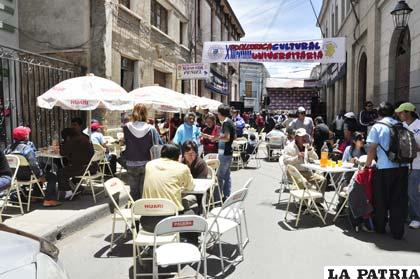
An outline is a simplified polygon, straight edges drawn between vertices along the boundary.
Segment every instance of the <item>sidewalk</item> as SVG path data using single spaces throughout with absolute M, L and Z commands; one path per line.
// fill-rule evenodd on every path
M 72 201 L 63 201 L 61 206 L 49 208 L 42 207 L 42 202 L 31 203 L 31 212 L 15 216 L 4 221 L 6 225 L 47 239 L 50 241 L 55 242 L 75 232 L 80 230 L 93 223 L 100 218 L 110 214 L 109 204 L 110 199 L 103 193 L 98 196 L 96 205 L 88 188 L 83 195 L 76 198 Z M 11 214 L 19 213 L 17 209 L 11 208 L 7 212 Z M 124 195 L 120 199 L 122 204 L 126 202 L 128 197 Z

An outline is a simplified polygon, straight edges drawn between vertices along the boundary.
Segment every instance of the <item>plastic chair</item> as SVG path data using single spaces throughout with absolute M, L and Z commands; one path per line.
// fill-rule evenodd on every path
M 21 215 L 25 214 L 24 213 L 23 206 L 20 195 L 20 188 L 16 186 L 16 176 L 20 165 L 20 161 L 18 156 L 12 155 L 5 155 L 6 158 L 10 168 L 14 170 L 11 179 L 11 183 L 10 187 L 6 190 L 6 195 L 5 195 L 0 208 L 0 222 L 2 222 L 2 216 L 11 216 L 13 215 L 3 214 L 3 210 L 7 207 L 15 207 L 20 209 Z M 18 205 L 14 205 L 13 202 L 9 201 L 11 192 L 13 190 L 15 190 L 18 197 Z
M 270 161 L 274 159 L 276 159 L 276 160 L 281 156 L 281 152 L 284 148 L 284 141 L 285 141 L 284 137 L 270 137 L 268 143 L 267 142 L 268 160 Z M 274 151 L 281 151 L 275 155 L 274 156 Z
M 290 181 L 288 176 L 287 173 L 287 169 L 285 165 L 283 160 L 283 156 L 280 156 L 279 160 L 279 164 L 281 172 L 280 184 L 278 200 L 278 204 L 280 204 L 282 194 L 286 188 L 291 189 L 292 182 Z
M 319 191 L 312 189 L 305 178 L 302 175 L 294 166 L 288 164 L 287 169 L 288 173 L 292 179 L 295 189 L 290 191 L 289 199 L 284 219 L 287 223 L 287 216 L 289 211 L 289 207 L 292 199 L 299 201 L 299 209 L 298 214 L 296 220 L 295 226 L 297 228 L 301 217 L 301 213 L 303 204 L 304 202 L 307 208 L 306 212 L 313 213 L 311 209 L 314 208 L 317 214 L 313 214 L 319 217 L 322 221 L 325 226 L 325 220 L 320 211 L 315 201 L 315 199 L 323 197 L 323 194 Z
M 16 192 L 18 192 L 22 191 L 21 187 L 27 185 L 29 186 L 29 191 L 27 205 L 27 209 L 28 213 L 30 211 L 30 207 L 32 195 L 33 185 L 37 186 L 41 193 L 42 197 L 34 197 L 37 198 L 42 198 L 42 200 L 45 196 L 44 192 L 41 185 L 39 184 L 39 180 L 33 172 L 31 169 L 31 174 L 29 180 L 21 180 L 15 179 Z M 29 163 L 25 157 L 21 155 L 13 154 L 15 156 L 19 158 L 19 168 L 22 167 L 30 167 Z M 18 195 L 18 200 L 19 198 L 19 193 Z
M 205 161 L 209 169 L 212 169 L 211 174 L 211 179 L 214 179 L 215 183 L 214 182 L 214 187 L 212 187 L 212 192 L 210 195 L 209 206 L 214 206 L 217 204 L 223 204 L 223 200 L 224 199 L 220 198 L 219 201 L 215 201 L 214 196 L 214 191 L 216 187 L 218 192 L 217 194 L 220 196 L 218 197 L 223 197 L 222 192 L 219 186 L 217 176 L 217 172 L 220 165 L 220 161 L 217 159 L 207 159 Z
M 182 216 L 168 217 L 158 223 L 155 229 L 154 236 L 153 272 L 153 278 L 158 279 L 158 267 L 163 266 L 178 265 L 178 275 L 180 272 L 180 264 L 198 263 L 195 277 L 198 278 L 201 262 L 203 260 L 204 270 L 204 278 L 207 278 L 207 266 L 206 245 L 207 231 L 208 225 L 206 221 L 203 217 L 192 215 L 186 215 Z M 179 242 L 163 244 L 158 247 L 158 237 L 165 235 L 172 235 L 176 233 L 181 233 L 183 232 L 190 232 L 201 233 L 202 239 L 199 250 L 195 245 L 188 243 L 183 243 Z
M 225 270 L 224 264 L 223 251 L 222 252 L 221 239 L 222 235 L 234 229 L 236 230 L 237 241 L 237 245 L 239 249 L 241 260 L 243 260 L 243 251 L 242 230 L 240 224 L 233 220 L 221 217 L 222 212 L 232 210 L 235 205 L 236 204 L 244 200 L 248 192 L 247 187 L 242 189 L 234 192 L 225 202 L 222 206 L 218 214 L 214 216 L 207 218 L 206 220 L 209 226 L 209 234 L 214 241 L 218 244 L 222 271 L 223 275 Z
M 103 177 L 108 176 L 109 176 L 113 177 L 114 175 L 111 169 L 110 162 L 107 160 L 106 155 L 106 149 L 102 146 L 98 144 L 93 144 L 93 145 L 95 152 L 98 152 L 102 154 L 102 157 L 98 164 L 100 172 L 103 174 Z M 105 171 L 107 167 L 111 175 L 107 175 L 105 172 Z
M 233 220 L 242 226 L 244 226 L 245 232 L 245 238 L 242 245 L 244 248 L 249 241 L 249 235 L 246 215 L 245 208 L 243 205 L 244 200 L 240 202 L 239 202 L 233 207 L 227 210 L 222 210 L 222 208 L 220 207 L 213 208 L 210 212 L 211 216 L 215 216 L 220 213 L 220 218 L 224 218 Z M 253 180 L 253 178 L 251 178 L 245 183 L 244 188 L 249 189 L 250 186 Z M 243 218 L 243 223 L 242 221 Z
M 99 193 L 95 193 L 94 187 L 93 183 L 99 180 L 100 180 L 103 187 L 104 183 L 104 178 L 103 173 L 99 170 L 94 174 L 91 173 L 90 168 L 92 166 L 99 163 L 103 158 L 103 153 L 95 150 L 94 154 L 85 170 L 81 176 L 77 176 L 75 177 L 81 179 L 75 188 L 73 194 L 70 199 L 71 200 L 72 200 L 80 187 L 83 183 L 86 183 L 91 189 L 94 202 L 95 204 L 96 202 L 96 196 L 104 192 L 105 190 L 100 191 Z M 99 185 L 95 185 L 96 188 Z
M 218 159 L 218 153 L 209 153 L 205 155 L 203 159 L 205 160 L 214 159 Z
M 244 167 L 244 164 L 241 155 L 242 150 L 243 152 L 243 146 L 234 141 L 232 143 L 232 148 L 233 152 L 232 157 L 232 166 L 236 165 L 237 169 L 238 170 Z
M 262 143 L 262 141 L 259 141 L 250 155 L 249 159 L 248 160 L 244 165 L 246 166 L 244 167 L 248 167 L 249 164 L 253 159 L 256 163 L 256 168 L 260 168 L 261 166 L 261 160 L 258 156 L 259 149 Z
M 154 233 L 148 232 L 142 229 L 136 230 L 134 221 L 132 218 L 133 244 L 133 278 L 140 276 L 151 276 L 154 274 L 148 273 L 137 273 L 137 256 L 141 265 L 142 260 L 153 260 L 153 258 L 142 258 L 142 253 L 139 252 L 139 249 L 157 245 L 158 246 L 169 243 L 175 242 L 179 242 L 179 234 L 175 233 L 167 235 L 155 237 Z M 136 201 L 135 201 L 131 209 L 133 216 L 155 216 L 153 217 L 178 215 L 178 209 L 175 203 L 167 199 L 141 199 Z M 161 275 L 172 275 L 172 273 L 167 273 Z M 143 249 L 144 252 L 147 249 Z
M 110 207 L 112 215 L 112 228 L 110 248 L 110 254 L 112 252 L 114 241 L 116 241 L 120 238 L 114 239 L 115 226 L 116 222 L 121 221 L 125 222 L 124 236 L 126 235 L 127 229 L 131 230 L 131 226 L 133 217 L 130 206 L 134 203 L 134 201 L 126 187 L 123 181 L 117 178 L 111 178 L 104 183 L 105 189 L 112 203 L 113 207 Z M 122 194 L 128 195 L 128 201 L 127 205 L 123 208 L 120 207 L 120 199 Z M 135 215 L 133 220 L 139 220 L 141 216 Z

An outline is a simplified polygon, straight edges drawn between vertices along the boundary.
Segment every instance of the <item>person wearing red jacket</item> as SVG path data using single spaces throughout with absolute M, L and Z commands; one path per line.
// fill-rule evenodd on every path
M 206 116 L 205 123 L 206 121 L 206 126 L 202 131 L 201 145 L 203 143 L 204 155 L 211 153 L 218 153 L 218 143 L 214 139 L 218 137 L 220 133 L 220 127 L 216 125 L 216 120 L 215 116 L 211 113 L 210 113 Z

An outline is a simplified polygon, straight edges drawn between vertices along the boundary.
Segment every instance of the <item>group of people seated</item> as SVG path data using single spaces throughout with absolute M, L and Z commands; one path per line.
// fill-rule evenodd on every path
M 61 205 L 60 199 L 68 200 L 74 195 L 73 190 L 78 181 L 75 177 L 83 175 L 94 153 L 94 148 L 93 143 L 99 145 L 106 150 L 105 141 L 101 132 L 101 125 L 96 121 L 91 122 L 90 140 L 88 130 L 83 130 L 82 126 L 83 121 L 79 118 L 72 118 L 70 127 L 64 129 L 61 133 L 61 141 L 59 144 L 59 154 L 63 156 L 63 160 L 53 159 L 54 166 L 45 164 L 47 163 L 43 158 L 36 155 L 37 149 L 34 144 L 29 140 L 31 129 L 28 127 L 21 126 L 14 128 L 12 133 L 13 141 L 4 151 L 4 154 L 19 155 L 23 156 L 28 162 L 28 166 L 23 166 L 19 167 L 16 179 L 20 181 L 29 181 L 33 173 L 42 187 L 45 182 L 46 186 L 45 196 L 43 202 L 43 207 L 51 207 Z M 111 161 L 111 171 L 115 172 L 116 166 L 116 156 L 107 154 L 107 158 Z M 97 172 L 98 168 L 97 164 L 92 164 L 89 171 L 93 174 Z M 40 196 L 39 190 L 35 188 L 35 195 Z

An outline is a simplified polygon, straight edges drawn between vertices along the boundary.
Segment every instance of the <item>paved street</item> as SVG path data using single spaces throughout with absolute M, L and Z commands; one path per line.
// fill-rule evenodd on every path
M 254 178 L 246 204 L 251 240 L 245 250 L 245 260 L 241 263 L 227 272 L 227 278 L 291 278 L 322 278 L 324 265 L 416 265 L 419 261 L 420 244 L 419 231 L 408 230 L 405 238 L 402 242 L 394 240 L 388 235 L 382 235 L 348 232 L 349 226 L 345 217 L 338 221 L 336 226 L 331 224 L 331 215 L 327 226 L 322 226 L 320 221 L 310 216 L 304 216 L 300 227 L 297 231 L 291 230 L 283 224 L 285 204 L 276 205 L 279 171 L 277 163 L 270 163 L 262 161 L 262 168 L 257 170 L 250 169 L 234 171 L 232 175 L 235 190 L 241 187 L 250 176 Z M 113 257 L 107 257 L 111 226 L 111 217 L 105 217 L 86 228 L 58 242 L 61 253 L 61 260 L 72 278 L 128 278 L 132 268 L 132 251 L 130 242 L 118 244 Z M 214 275 L 220 271 L 219 262 L 213 256 L 209 262 L 209 274 Z M 230 241 L 235 239 L 228 235 L 226 240 Z M 226 250 L 231 250 L 229 246 L 225 246 Z M 283 198 L 288 198 L 286 193 Z

